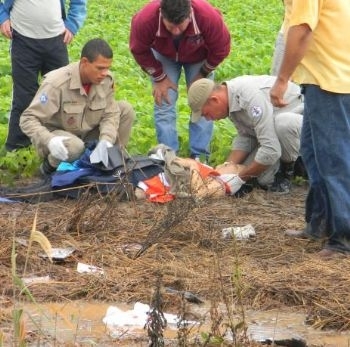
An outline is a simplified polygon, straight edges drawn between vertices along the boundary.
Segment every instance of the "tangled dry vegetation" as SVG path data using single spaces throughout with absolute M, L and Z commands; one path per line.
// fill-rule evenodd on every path
M 15 243 L 17 274 L 22 277 L 28 250 L 22 240 L 28 240 L 35 214 L 37 214 L 36 228 L 47 236 L 53 247 L 73 247 L 77 250 L 63 262 L 52 262 L 38 255 L 43 250 L 34 242 L 26 266 L 26 276 L 49 276 L 53 281 L 47 284 L 33 284 L 29 288 L 36 302 L 74 300 L 80 299 L 132 303 L 137 301 L 151 302 L 158 297 L 158 303 L 164 310 L 178 313 L 182 302 L 162 289 L 168 287 L 182 291 L 188 291 L 213 304 L 224 303 L 227 311 L 217 315 L 217 328 L 225 322 L 233 330 L 237 329 L 230 319 L 235 316 L 244 317 L 244 310 L 250 308 L 261 310 L 290 307 L 307 313 L 308 323 L 316 328 L 345 330 L 350 328 L 350 260 L 346 257 L 324 261 L 319 259 L 317 252 L 323 246 L 318 242 L 289 238 L 282 232 L 289 228 L 302 228 L 304 201 L 307 187 L 296 187 L 290 195 L 277 196 L 263 191 L 255 190 L 242 198 L 226 198 L 198 203 L 191 199 L 181 199 L 162 205 L 145 202 L 120 202 L 112 194 L 104 198 L 96 194 L 84 195 L 78 200 L 58 200 L 36 204 L 21 203 L 0 205 L 0 274 L 2 301 L 11 305 L 18 295 L 11 276 L 11 251 Z M 222 238 L 222 227 L 242 225 L 253 224 L 257 236 L 244 241 Z M 76 273 L 77 262 L 92 264 L 104 269 L 103 277 Z

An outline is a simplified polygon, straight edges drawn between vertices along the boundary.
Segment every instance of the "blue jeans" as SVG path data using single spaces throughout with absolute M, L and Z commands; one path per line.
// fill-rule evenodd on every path
M 328 240 L 325 247 L 339 251 L 350 252 L 350 130 L 350 94 L 338 94 L 325 91 L 314 85 L 303 85 L 305 103 L 300 152 L 308 173 L 310 186 L 306 202 L 306 213 L 305 218 L 309 227 L 307 231 L 315 236 L 326 236 Z
M 178 97 L 178 92 L 171 89 L 168 92 L 170 103 L 170 105 L 163 101 L 162 105 L 158 106 L 156 103 L 154 106 L 154 112 L 157 137 L 157 141 L 170 147 L 177 153 L 179 149 L 179 142 L 176 124 L 177 119 L 176 114 L 176 104 Z M 194 123 L 189 120 L 189 134 L 190 156 L 199 156 L 202 154 L 208 157 L 210 153 L 209 146 L 213 130 L 213 121 L 208 121 L 203 116 L 200 121 L 196 123 Z M 195 76 L 198 74 L 203 62 L 199 62 L 194 64 L 183 64 L 167 58 L 161 55 L 157 52 L 153 50 L 153 53 L 156 59 L 162 63 L 163 70 L 171 81 L 177 85 L 179 81 L 182 69 L 183 67 L 184 70 L 187 88 L 188 88 Z M 214 79 L 214 74 L 210 74 L 208 78 Z

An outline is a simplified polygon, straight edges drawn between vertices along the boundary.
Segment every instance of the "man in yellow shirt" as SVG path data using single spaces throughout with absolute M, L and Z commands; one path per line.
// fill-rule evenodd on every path
M 295 236 L 306 236 L 316 238 L 327 238 L 325 248 L 320 252 L 320 256 L 327 257 L 340 253 L 350 254 L 350 93 L 350 40 L 348 40 L 348 30 L 350 19 L 350 0 L 331 1 L 327 0 L 293 0 L 288 32 L 286 40 L 286 48 L 283 61 L 275 84 L 270 92 L 271 100 L 275 106 L 282 107 L 287 102 L 283 99 L 289 78 L 302 85 L 305 105 L 300 151 L 308 173 L 310 186 L 306 202 L 306 228 L 301 232 L 291 233 Z

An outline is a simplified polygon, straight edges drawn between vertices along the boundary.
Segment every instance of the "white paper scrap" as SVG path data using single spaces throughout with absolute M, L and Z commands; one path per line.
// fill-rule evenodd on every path
M 77 265 L 77 271 L 80 273 L 93 273 L 104 274 L 104 270 L 101 268 L 95 266 L 82 263 L 79 262 Z

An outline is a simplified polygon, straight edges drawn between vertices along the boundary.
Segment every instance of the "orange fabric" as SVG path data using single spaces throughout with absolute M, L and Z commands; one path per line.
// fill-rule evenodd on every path
M 220 176 L 220 173 L 216 171 L 216 170 L 209 166 L 198 162 L 197 164 L 199 173 L 202 178 L 203 179 L 204 179 L 210 176 Z M 225 190 L 228 195 L 229 193 L 230 195 L 231 191 L 228 184 L 225 182 L 222 183 L 225 185 Z
M 197 161 L 198 171 L 200 175 L 203 179 L 208 177 L 211 176 L 219 176 L 220 174 L 215 170 L 211 167 L 207 165 L 203 164 Z
M 147 199 L 152 202 L 157 202 L 164 203 L 172 200 L 176 197 L 174 195 L 169 193 L 170 187 L 165 186 L 158 175 L 143 181 L 147 186 L 148 187 L 146 191 L 145 192 Z
M 159 175 L 147 179 L 142 182 L 147 185 L 147 189 L 145 192 L 147 200 L 153 202 L 165 203 L 171 201 L 175 199 L 175 195 L 169 193 L 170 187 L 166 186 L 162 181 Z M 210 166 L 203 164 L 199 162 L 196 162 L 197 164 L 199 174 L 203 180 L 211 176 L 220 176 L 220 174 Z M 227 194 L 230 192 L 228 185 L 224 182 Z

